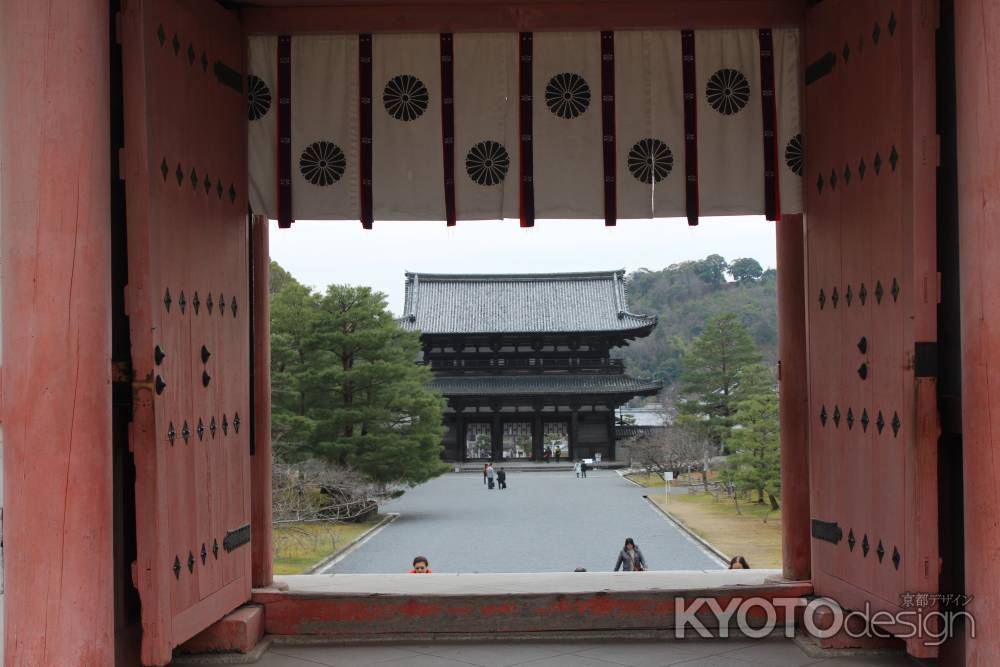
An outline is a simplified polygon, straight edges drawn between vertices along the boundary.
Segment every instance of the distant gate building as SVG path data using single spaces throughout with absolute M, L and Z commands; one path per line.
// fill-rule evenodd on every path
M 612 349 L 649 334 L 656 325 L 656 317 L 629 313 L 623 270 L 586 273 L 473 275 L 407 273 L 403 328 L 422 332 L 423 363 L 430 365 L 434 373 L 433 385 L 449 401 L 445 416 L 444 457 L 449 460 L 540 460 L 546 447 L 570 460 L 599 456 L 604 460 L 615 459 L 615 409 L 636 396 L 655 395 L 663 385 L 625 375 L 622 360 L 609 357 Z

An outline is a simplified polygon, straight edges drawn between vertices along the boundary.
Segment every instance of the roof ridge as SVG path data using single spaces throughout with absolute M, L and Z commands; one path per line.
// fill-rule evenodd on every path
M 495 281 L 501 279 L 510 280 L 534 281 L 568 279 L 610 279 L 624 274 L 626 269 L 617 269 L 613 270 L 576 272 L 537 273 L 498 273 L 494 274 L 482 273 L 439 273 L 405 272 L 408 283 L 417 278 L 421 280 L 442 281 Z

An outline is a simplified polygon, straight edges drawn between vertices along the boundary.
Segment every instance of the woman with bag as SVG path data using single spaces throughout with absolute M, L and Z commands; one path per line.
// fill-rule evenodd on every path
M 643 555 L 631 537 L 627 537 L 625 541 L 624 546 L 620 553 L 614 569 L 617 572 L 620 568 L 624 571 L 642 571 L 646 570 L 646 564 Z

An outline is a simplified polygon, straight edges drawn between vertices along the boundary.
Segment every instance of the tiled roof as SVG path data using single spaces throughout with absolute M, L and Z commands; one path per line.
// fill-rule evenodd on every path
M 445 396 L 530 395 L 571 395 L 590 394 L 627 395 L 654 394 L 662 388 L 662 383 L 642 380 L 623 374 L 577 374 L 478 375 L 459 375 L 451 376 L 435 374 L 431 386 Z
M 647 335 L 656 324 L 656 316 L 639 315 L 628 312 L 623 270 L 585 273 L 544 274 L 441 274 L 407 273 L 404 315 L 400 322 L 404 328 L 428 334 L 457 334 L 629 332 L 636 336 Z

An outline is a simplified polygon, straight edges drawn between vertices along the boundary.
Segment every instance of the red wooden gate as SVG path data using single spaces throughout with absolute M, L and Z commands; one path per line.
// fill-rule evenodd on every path
M 123 48 L 125 116 L 124 178 L 126 182 L 129 278 L 127 304 L 133 353 L 134 411 L 130 436 L 136 464 L 137 562 L 132 575 L 141 596 L 143 664 L 165 664 L 173 648 L 250 598 L 249 352 L 248 256 L 246 178 L 246 101 L 243 85 L 244 41 L 238 21 L 216 3 L 196 0 L 128 0 L 121 15 L 120 35 Z
M 815 4 L 807 16 L 806 135 L 808 340 L 813 577 L 816 593 L 834 598 L 845 608 L 896 611 L 909 610 L 907 593 L 935 593 L 938 583 L 937 505 L 936 308 L 938 297 L 935 234 L 935 173 L 937 150 L 934 121 L 934 1 L 924 0 L 838 0 Z M 911 653 L 927 656 L 934 651 L 917 640 L 907 642 Z

